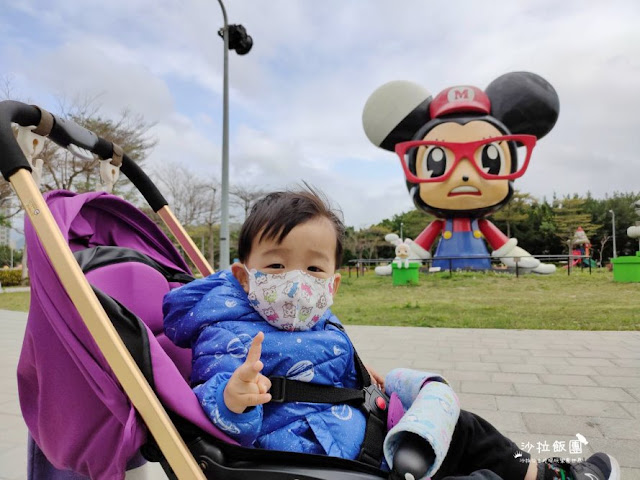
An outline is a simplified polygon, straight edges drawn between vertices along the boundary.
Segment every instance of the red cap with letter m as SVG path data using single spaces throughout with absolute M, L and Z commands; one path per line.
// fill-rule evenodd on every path
M 436 118 L 448 114 L 462 112 L 476 112 L 490 114 L 491 106 L 489 98 L 483 91 L 476 87 L 472 86 L 454 86 L 446 89 L 439 93 L 432 101 L 430 105 L 430 114 L 431 118 Z

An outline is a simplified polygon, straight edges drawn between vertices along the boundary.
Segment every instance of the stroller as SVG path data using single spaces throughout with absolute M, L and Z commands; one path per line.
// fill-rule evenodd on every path
M 123 479 L 126 469 L 142 464 L 141 454 L 147 460 L 160 462 L 170 479 L 320 479 L 371 480 L 389 477 L 389 473 L 361 462 L 325 456 L 243 448 L 216 428 L 204 414 L 188 383 L 192 352 L 176 347 L 164 336 L 161 304 L 165 293 L 193 279 L 185 260 L 161 230 L 145 215 L 128 202 L 104 192 L 77 194 L 65 191 L 49 192 L 44 199 L 30 174 L 31 169 L 12 133 L 11 121 L 23 126 L 36 125 L 35 134 L 46 136 L 64 148 L 75 145 L 120 168 L 164 222 L 203 276 L 213 271 L 174 216 L 151 180 L 118 146 L 69 121 L 59 119 L 40 108 L 13 101 L 0 102 L 0 168 L 5 179 L 11 182 L 27 213 L 25 232 L 31 276 L 31 303 L 18 374 L 21 409 L 32 438 L 30 445 L 29 478 L 68 479 Z

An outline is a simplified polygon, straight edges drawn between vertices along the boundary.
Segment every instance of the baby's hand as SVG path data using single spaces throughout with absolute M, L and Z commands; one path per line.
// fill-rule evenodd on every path
M 385 387 L 384 378 L 379 374 L 372 368 L 365 366 L 366 369 L 371 379 L 371 383 L 374 385 L 378 386 L 378 388 L 384 392 Z
M 260 373 L 264 366 L 263 362 L 260 361 L 262 342 L 264 339 L 264 332 L 259 332 L 253 339 L 245 361 L 242 365 L 237 368 L 229 380 L 224 391 L 224 402 L 228 409 L 235 413 L 239 414 L 244 412 L 246 408 L 266 403 L 271 400 L 271 394 L 267 393 L 271 386 L 270 380 L 265 376 Z

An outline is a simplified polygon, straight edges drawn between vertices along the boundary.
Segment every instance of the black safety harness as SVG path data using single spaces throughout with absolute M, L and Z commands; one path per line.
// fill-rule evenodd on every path
M 376 385 L 372 384 L 370 376 L 354 348 L 354 363 L 362 389 L 334 387 L 336 386 L 309 383 L 280 376 L 273 376 L 269 377 L 272 384 L 270 391 L 272 398 L 271 402 L 279 403 L 288 402 L 350 404 L 363 410 L 366 416 L 366 426 L 364 438 L 357 460 L 373 466 L 379 467 L 381 463 L 383 442 L 387 428 L 387 416 L 389 399 Z M 327 322 L 339 329 L 344 332 L 344 326 L 333 322 Z

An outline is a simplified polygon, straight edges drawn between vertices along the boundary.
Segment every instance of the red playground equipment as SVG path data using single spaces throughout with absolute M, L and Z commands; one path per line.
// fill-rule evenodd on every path
M 590 258 L 591 252 L 591 244 L 582 227 L 578 227 L 571 242 L 572 246 L 572 257 L 570 262 L 572 267 L 576 266 L 589 267 L 596 267 L 596 262 Z

